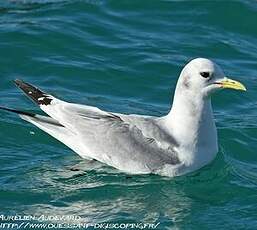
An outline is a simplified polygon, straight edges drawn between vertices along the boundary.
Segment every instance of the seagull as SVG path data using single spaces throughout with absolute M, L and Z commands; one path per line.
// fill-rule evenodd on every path
M 156 174 L 171 177 L 183 175 L 197 170 L 210 163 L 215 157 L 218 152 L 218 144 L 217 133 L 211 103 L 211 96 L 216 92 L 222 89 L 232 89 L 246 91 L 245 86 L 241 83 L 226 77 L 221 68 L 211 60 L 203 58 L 197 58 L 190 61 L 182 70 L 177 82 L 172 107 L 168 114 L 160 117 L 131 114 L 125 114 L 103 111 L 96 107 L 66 102 L 44 92 L 30 84 L 20 80 L 15 80 L 15 84 L 46 113 L 46 116 L 0 106 L 1 109 L 16 113 L 24 120 L 36 126 L 61 142 L 85 159 L 98 161 L 118 169 L 129 174 Z

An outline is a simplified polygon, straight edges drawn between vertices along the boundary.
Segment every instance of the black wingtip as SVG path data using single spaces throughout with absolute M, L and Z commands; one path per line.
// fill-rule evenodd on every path
M 14 82 L 16 85 L 17 86 L 19 86 L 23 81 L 19 79 L 15 79 Z
M 29 117 L 34 117 L 37 115 L 33 113 L 32 113 L 19 110 L 9 108 L 1 106 L 0 105 L 0 109 L 3 110 L 14 113 L 22 115 L 31 116 Z
M 50 95 L 48 95 L 36 87 L 19 79 L 17 79 L 13 81 L 16 85 L 18 87 L 31 99 L 37 104 L 40 105 L 48 105 L 51 103 L 52 99 Z

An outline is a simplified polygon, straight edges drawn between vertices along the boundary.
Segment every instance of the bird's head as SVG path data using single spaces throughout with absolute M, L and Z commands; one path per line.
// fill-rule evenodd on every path
M 218 90 L 223 89 L 230 89 L 246 91 L 245 86 L 239 82 L 226 77 L 221 68 L 211 60 L 203 58 L 196 58 L 189 62 L 183 69 L 180 76 L 179 81 L 179 87 L 183 88 L 183 90 L 191 91 L 192 93 L 199 94 L 203 95 L 203 97 L 208 98 L 213 93 Z

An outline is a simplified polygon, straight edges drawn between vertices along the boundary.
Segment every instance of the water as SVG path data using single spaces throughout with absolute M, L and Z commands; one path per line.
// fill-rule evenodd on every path
M 1 74 L 0 87 L 0 104 L 29 111 L 39 112 L 38 108 L 25 98 L 13 84 L 12 79 L 21 78 L 38 86 L 62 99 L 97 106 L 102 109 L 116 112 L 146 114 L 159 116 L 168 113 L 177 77 L 183 65 L 191 59 L 199 56 L 213 59 L 223 68 L 227 75 L 243 82 L 249 88 L 246 93 L 230 91 L 219 92 L 213 99 L 213 103 L 218 130 L 220 151 L 216 159 L 209 165 L 193 174 L 172 179 L 158 176 L 129 176 L 110 167 L 84 161 L 63 145 L 38 129 L 24 122 L 14 115 L 1 111 L 0 115 L 0 215 L 79 215 L 88 222 L 97 223 L 109 222 L 114 223 L 159 223 L 157 229 L 256 229 L 257 223 L 257 126 L 256 122 L 257 110 L 256 80 L 257 58 L 257 6 L 255 1 L 152 1 L 106 1 L 90 0 L 86 1 L 36 0 L 0 1 L 0 70 Z

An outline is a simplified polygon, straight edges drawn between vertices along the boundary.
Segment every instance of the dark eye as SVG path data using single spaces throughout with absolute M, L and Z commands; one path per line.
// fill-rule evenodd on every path
M 200 75 L 205 78 L 209 78 L 210 77 L 210 73 L 208 72 L 200 72 Z

